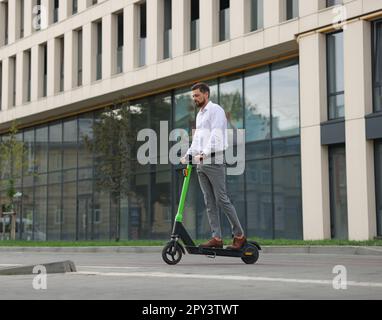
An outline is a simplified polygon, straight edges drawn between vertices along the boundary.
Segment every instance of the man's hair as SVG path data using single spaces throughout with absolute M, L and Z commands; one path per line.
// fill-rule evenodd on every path
M 199 89 L 203 94 L 208 93 L 209 98 L 210 96 L 210 90 L 209 86 L 205 83 L 195 83 L 197 84 L 193 85 L 191 89 L 192 91 L 197 90 Z

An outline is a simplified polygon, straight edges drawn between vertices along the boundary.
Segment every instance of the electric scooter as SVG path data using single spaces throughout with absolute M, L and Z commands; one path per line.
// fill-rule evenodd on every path
M 247 264 L 255 264 L 259 257 L 260 245 L 254 241 L 247 241 L 245 245 L 240 250 L 236 250 L 219 248 L 207 248 L 196 246 L 194 242 L 183 225 L 183 216 L 186 198 L 188 190 L 193 167 L 192 164 L 188 164 L 186 169 L 183 170 L 184 181 L 177 214 L 175 218 L 171 239 L 165 246 L 162 251 L 162 257 L 165 262 L 170 265 L 177 265 L 181 260 L 184 253 L 199 255 L 204 255 L 212 258 L 216 258 L 216 256 L 233 257 L 241 258 L 242 261 Z M 178 241 L 181 240 L 186 248 Z

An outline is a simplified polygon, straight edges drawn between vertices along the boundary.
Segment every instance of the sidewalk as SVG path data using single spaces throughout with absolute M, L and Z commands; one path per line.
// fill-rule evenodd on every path
M 261 254 L 327 254 L 358 255 L 367 255 L 382 256 L 382 246 L 372 246 L 262 246 Z M 99 246 L 101 247 L 0 247 L 0 253 L 13 252 L 39 252 L 76 253 L 122 253 L 156 253 L 160 254 L 163 248 L 158 246 L 111 246 L 105 247 Z

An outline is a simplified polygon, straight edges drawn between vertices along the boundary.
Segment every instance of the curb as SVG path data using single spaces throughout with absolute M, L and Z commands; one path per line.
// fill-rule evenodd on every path
M 76 272 L 76 268 L 74 263 L 71 261 L 64 261 L 62 262 L 57 262 L 38 265 L 22 266 L 12 267 L 10 268 L 0 269 L 0 276 L 24 275 L 29 275 L 33 274 L 33 271 L 36 266 L 41 266 L 45 267 L 46 273 L 49 274 L 63 273 L 72 272 Z
M 343 246 L 262 246 L 262 250 L 261 253 L 266 254 L 331 254 L 354 255 L 365 255 L 382 256 L 382 247 Z M 109 247 L 0 247 L 0 253 L 5 252 L 36 252 L 69 253 L 161 253 L 163 247 L 155 246 L 131 246 L 117 247 L 111 246 Z

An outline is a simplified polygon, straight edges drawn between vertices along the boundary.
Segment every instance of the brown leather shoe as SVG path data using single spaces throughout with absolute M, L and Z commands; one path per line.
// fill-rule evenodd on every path
M 223 248 L 223 241 L 216 238 L 212 238 L 207 242 L 200 245 L 199 246 L 199 247 L 204 248 Z
M 233 241 L 233 245 L 232 246 L 228 246 L 227 249 L 232 250 L 241 250 L 244 245 L 245 245 L 247 241 L 245 237 L 243 235 L 241 238 L 237 237 L 234 237 Z

